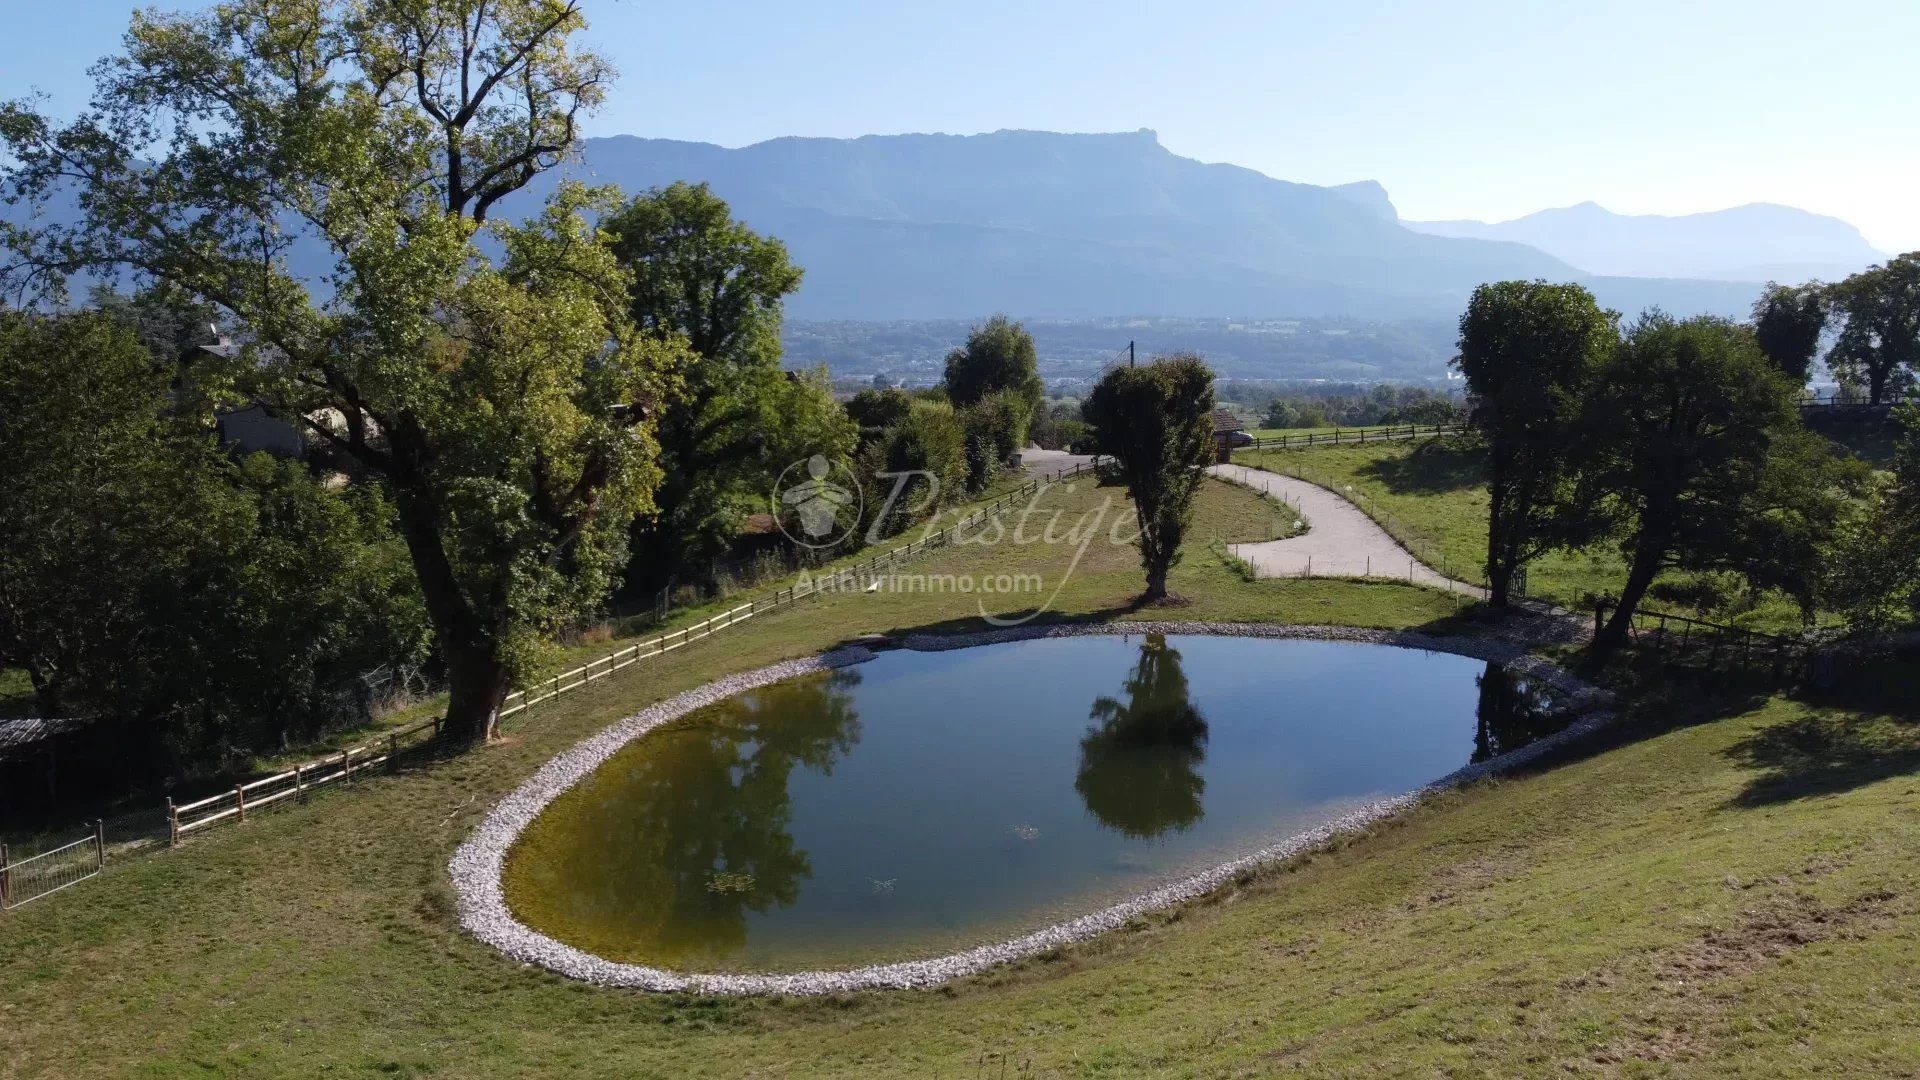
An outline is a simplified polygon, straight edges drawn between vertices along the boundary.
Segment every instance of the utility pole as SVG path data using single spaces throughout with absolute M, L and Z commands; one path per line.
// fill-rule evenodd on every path
M 1135 342 L 1130 339 L 1128 348 L 1129 358 L 1129 367 L 1135 366 Z

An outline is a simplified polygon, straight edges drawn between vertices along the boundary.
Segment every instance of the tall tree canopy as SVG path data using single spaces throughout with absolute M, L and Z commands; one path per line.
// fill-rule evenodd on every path
M 1827 287 L 1834 311 L 1844 321 L 1828 361 L 1836 375 L 1867 387 L 1870 403 L 1881 404 L 1892 393 L 1903 392 L 1913 387 L 1920 364 L 1920 252 L 1911 252 Z
M 635 520 L 627 581 L 631 590 L 646 593 L 680 580 L 690 567 L 706 566 L 731 543 L 745 514 L 764 507 L 772 484 L 785 466 L 816 454 L 841 459 L 853 452 L 858 430 L 832 400 L 824 374 L 798 375 L 782 371 L 780 333 L 783 299 L 799 287 L 802 275 L 777 239 L 761 236 L 730 216 L 729 207 L 703 184 L 677 183 L 636 197 L 603 222 L 622 265 L 631 272 L 629 314 L 641 328 L 661 336 L 680 335 L 695 355 L 684 368 L 679 389 L 665 404 L 658 427 L 664 475 L 654 512 Z
M 1597 639 L 1602 645 L 1623 642 L 1638 605 L 1659 572 L 1669 568 L 1737 571 L 1757 587 L 1782 588 L 1811 608 L 1822 548 L 1842 511 L 1838 467 L 1824 442 L 1804 429 L 1792 400 L 1795 388 L 1761 351 L 1747 328 L 1711 316 L 1680 320 L 1653 311 L 1636 322 L 1601 372 L 1589 406 L 1593 456 L 1586 479 L 1615 516 L 1629 568 L 1617 608 Z
M 1486 567 L 1493 606 L 1507 606 L 1516 573 L 1534 558 L 1556 547 L 1583 542 L 1593 536 L 1595 521 L 1573 497 L 1575 431 L 1585 393 L 1617 339 L 1617 314 L 1600 308 L 1584 286 L 1533 281 L 1509 281 L 1483 285 L 1476 289 L 1460 322 L 1458 369 L 1464 374 L 1471 399 L 1469 422 L 1488 440 L 1490 513 Z
M 1137 543 L 1148 582 L 1143 598 L 1150 602 L 1167 596 L 1167 578 L 1191 520 L 1192 506 L 1212 452 L 1213 373 L 1197 355 L 1179 354 L 1154 359 L 1150 364 L 1112 368 L 1092 389 L 1084 409 L 1098 453 L 1111 456 L 1134 504 L 1139 532 Z
M 1763 352 L 1795 387 L 1806 386 L 1828 317 L 1828 301 L 1824 287 L 1815 282 L 1799 286 L 1770 283 L 1752 309 L 1752 325 L 1757 343 Z
M 275 751 L 332 723 L 364 718 L 360 677 L 382 666 L 422 661 L 426 627 L 403 551 L 390 528 L 391 507 L 371 488 L 338 493 L 322 488 L 298 466 L 258 455 L 236 462 L 217 447 L 202 415 L 172 416 L 168 357 L 153 358 L 119 318 L 96 312 L 52 317 L 0 314 L 0 664 L 26 670 L 48 715 L 79 715 L 110 727 L 129 779 L 150 780 L 179 766 L 216 766 L 233 754 Z
M 1920 405 L 1906 404 L 1895 410 L 1895 454 L 1889 474 L 1871 480 L 1871 497 L 1845 521 L 1835 542 L 1827 585 L 1832 606 L 1845 612 L 1856 627 L 1873 629 L 1920 624 Z
M 84 212 L 78 225 L 8 229 L 15 285 L 92 267 L 123 267 L 229 312 L 248 339 L 243 384 L 354 457 L 389 489 L 449 677 L 448 729 L 474 740 L 491 734 L 501 700 L 555 625 L 604 595 L 621 560 L 628 521 L 649 508 L 659 474 L 651 423 L 681 358 L 679 348 L 638 330 L 627 316 L 628 281 L 602 237 L 582 216 L 606 202 L 570 185 L 522 226 L 493 219 L 496 204 L 573 150 L 578 115 L 600 102 L 610 70 L 572 40 L 585 23 L 575 0 L 229 0 L 195 15 L 136 14 L 121 54 L 100 64 L 92 107 L 64 128 L 17 101 L 0 107 L 7 198 L 33 204 L 72 190 Z
M 945 360 L 945 386 L 949 398 L 956 407 L 968 407 L 997 392 L 1010 391 L 1025 405 L 1024 425 L 1044 395 L 1044 385 L 1038 373 L 1036 346 L 1023 325 L 1003 315 L 996 315 L 970 331 L 965 345 L 950 352 Z

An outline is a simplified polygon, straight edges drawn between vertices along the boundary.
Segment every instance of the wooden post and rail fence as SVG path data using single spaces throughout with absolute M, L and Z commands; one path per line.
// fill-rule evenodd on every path
M 1679 653 L 1706 651 L 1709 658 L 1743 666 L 1768 668 L 1776 679 L 1800 672 L 1816 652 L 1814 643 L 1803 637 L 1767 633 L 1714 623 L 1684 615 L 1638 608 L 1629 621 L 1628 636 L 1633 643 Z M 1617 604 L 1604 598 L 1594 602 L 1594 633 L 1598 636 Z
M 1263 450 L 1351 444 L 1420 438 L 1428 438 L 1461 433 L 1468 430 L 1463 423 L 1427 425 L 1393 425 L 1348 429 L 1336 428 L 1331 431 L 1316 431 L 1297 434 L 1288 433 L 1274 436 L 1253 436 L 1250 442 L 1235 449 Z

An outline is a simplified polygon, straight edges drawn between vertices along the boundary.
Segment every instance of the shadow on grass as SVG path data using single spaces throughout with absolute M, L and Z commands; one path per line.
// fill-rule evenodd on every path
M 1042 612 L 1023 623 L 1006 622 L 1001 626 L 1024 625 L 1055 625 L 1108 622 L 1146 609 L 1146 605 L 1137 597 L 1124 604 L 1083 612 L 1062 613 L 1050 611 Z M 975 633 L 1003 628 L 989 623 L 976 613 L 917 625 L 891 628 L 887 633 L 897 637 L 920 635 L 942 636 Z M 1010 620 L 1017 617 L 1019 613 L 1001 613 L 999 617 Z M 1177 609 L 1170 609 L 1168 618 L 1178 619 Z M 858 638 L 847 638 L 841 644 L 854 643 Z
M 1759 772 L 1732 801 L 1735 806 L 1753 807 L 1837 794 L 1897 776 L 1920 772 L 1920 664 L 1913 661 L 1885 660 L 1850 671 L 1826 687 L 1804 690 L 1794 699 L 1818 709 L 1758 731 L 1728 749 L 1729 759 Z
M 1616 721 L 1592 735 L 1575 741 L 1508 773 L 1509 777 L 1521 777 L 1552 770 L 1676 731 L 1744 715 L 1762 707 L 1778 687 L 1763 673 L 1673 663 L 1670 656 L 1637 648 L 1602 656 L 1583 648 L 1560 657 L 1562 667 L 1615 694 Z M 1442 619 L 1436 626 L 1467 621 Z
M 1361 476 L 1379 481 L 1394 494 L 1425 495 L 1440 494 L 1483 487 L 1486 483 L 1484 451 L 1472 442 L 1457 438 L 1444 438 L 1422 442 L 1407 454 L 1384 458 L 1368 463 L 1359 470 Z

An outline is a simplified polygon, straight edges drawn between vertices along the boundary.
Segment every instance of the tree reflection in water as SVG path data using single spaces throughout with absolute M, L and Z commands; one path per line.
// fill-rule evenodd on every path
M 1558 730 L 1564 724 L 1548 712 L 1550 701 L 1545 689 L 1501 664 L 1489 663 L 1484 673 L 1477 677 L 1478 701 L 1474 751 L 1470 761 L 1478 763 L 1519 748 Z
M 698 722 L 674 726 L 647 738 L 642 752 L 627 752 L 589 778 L 581 811 L 565 821 L 538 822 L 523 841 L 546 847 L 515 894 L 543 905 L 578 932 L 580 944 L 609 957 L 645 955 L 658 962 L 713 961 L 737 952 L 746 943 L 746 915 L 793 903 L 812 871 L 806 852 L 797 848 L 791 834 L 790 776 L 798 766 L 826 772 L 859 741 L 860 727 L 850 689 L 860 681 L 858 671 L 843 668 L 825 675 L 781 682 L 702 709 Z M 537 881 L 551 871 L 564 871 L 564 880 Z
M 1091 725 L 1081 741 L 1079 770 L 1074 784 L 1089 812 L 1104 825 L 1133 837 L 1148 838 L 1192 827 L 1204 814 L 1200 799 L 1206 785 L 1198 770 L 1205 757 L 1208 723 L 1191 701 L 1179 651 L 1168 646 L 1162 634 L 1148 634 L 1142 643 L 1138 662 L 1123 685 L 1125 700 L 1101 696 L 1090 708 Z

